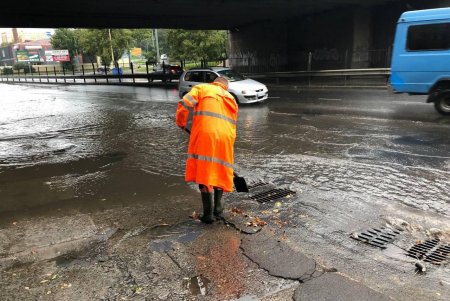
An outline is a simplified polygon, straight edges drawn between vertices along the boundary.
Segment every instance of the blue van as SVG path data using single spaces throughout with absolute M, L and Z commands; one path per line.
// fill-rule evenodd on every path
M 445 115 L 450 115 L 450 8 L 439 8 L 434 9 L 411 11 L 403 13 L 398 20 L 394 42 L 391 67 L 391 76 L 390 80 L 391 86 L 395 92 L 402 93 L 419 94 L 428 95 L 427 102 L 433 102 L 438 112 Z

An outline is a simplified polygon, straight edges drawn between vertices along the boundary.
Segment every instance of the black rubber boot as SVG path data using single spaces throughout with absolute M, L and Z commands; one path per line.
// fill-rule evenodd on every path
M 198 218 L 203 222 L 209 224 L 213 222 L 214 222 L 213 209 L 213 197 L 211 192 L 201 192 L 202 201 L 203 205 L 203 214 Z
M 216 189 L 215 187 L 214 192 L 214 215 L 217 216 L 221 216 L 222 212 L 223 214 L 224 207 L 223 200 L 222 202 L 223 190 L 221 189 Z

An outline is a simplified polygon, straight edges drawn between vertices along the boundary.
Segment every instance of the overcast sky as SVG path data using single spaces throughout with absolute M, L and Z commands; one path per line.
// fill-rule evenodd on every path
M 54 31 L 54 29 L 52 28 L 18 28 L 19 32 L 21 30 L 23 30 L 31 32 L 45 32 L 50 31 L 52 34 Z M 10 31 L 13 29 L 11 28 L 0 28 L 0 32 Z

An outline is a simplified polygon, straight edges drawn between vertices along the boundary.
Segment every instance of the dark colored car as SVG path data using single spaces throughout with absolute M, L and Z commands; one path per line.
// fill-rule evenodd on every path
M 169 83 L 173 80 L 179 80 L 180 77 L 184 71 L 179 65 L 158 65 L 155 69 L 154 67 L 154 72 L 149 73 L 151 81 L 156 80 L 160 80 L 164 82 L 168 81 Z
M 101 73 L 105 73 L 105 70 L 109 73 L 110 71 L 110 67 L 106 67 L 106 70 L 105 67 L 106 66 L 101 66 L 97 68 L 97 72 Z

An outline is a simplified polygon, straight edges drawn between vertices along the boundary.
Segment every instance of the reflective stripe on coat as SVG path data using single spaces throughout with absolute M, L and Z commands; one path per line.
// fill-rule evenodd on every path
M 233 190 L 233 185 L 234 143 L 236 136 L 236 128 L 238 107 L 233 97 L 227 92 L 222 84 L 215 82 L 211 84 L 203 84 L 192 87 L 194 88 L 180 100 L 176 115 L 176 122 L 178 126 L 186 128 L 191 130 L 188 149 L 188 156 L 186 164 L 185 180 L 189 182 L 219 187 L 228 192 Z

